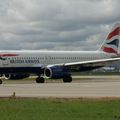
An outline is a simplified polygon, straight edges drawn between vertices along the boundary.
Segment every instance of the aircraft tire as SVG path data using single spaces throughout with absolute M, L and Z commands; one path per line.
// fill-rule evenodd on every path
M 63 80 L 64 83 L 68 83 L 72 82 L 72 77 L 70 76 L 66 76 L 68 77 L 64 77 Z
M 42 77 L 38 77 L 37 79 L 36 77 L 36 83 L 44 83 L 45 81 L 46 80 Z

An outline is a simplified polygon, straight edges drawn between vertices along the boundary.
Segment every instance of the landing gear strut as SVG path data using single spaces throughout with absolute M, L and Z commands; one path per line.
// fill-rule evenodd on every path
M 36 83 L 44 83 L 45 81 L 46 80 L 42 77 L 38 77 L 37 79 L 36 77 Z
M 2 80 L 0 78 L 0 84 L 2 84 Z
M 72 77 L 71 76 L 67 76 L 63 78 L 63 82 L 65 83 L 69 83 L 72 82 Z

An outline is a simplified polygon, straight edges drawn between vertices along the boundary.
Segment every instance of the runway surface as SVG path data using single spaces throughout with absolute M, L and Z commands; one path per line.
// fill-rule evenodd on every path
M 111 80 L 109 77 L 109 80 L 103 79 L 98 81 L 97 78 L 92 80 L 92 78 L 84 81 L 85 80 L 81 81 L 78 80 L 72 83 L 52 83 L 37 84 L 37 83 L 30 82 L 22 84 L 17 83 L 7 84 L 7 82 L 4 84 L 0 85 L 0 97 L 8 97 L 12 96 L 15 91 L 15 97 L 32 97 L 45 98 L 49 97 L 62 98 L 70 98 L 93 97 L 97 98 L 98 97 L 120 97 L 120 80 L 114 77 Z

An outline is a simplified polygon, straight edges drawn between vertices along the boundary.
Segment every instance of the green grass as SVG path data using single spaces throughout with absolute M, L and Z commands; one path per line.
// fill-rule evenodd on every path
M 73 100 L 55 99 L 0 99 L 0 120 L 120 120 L 120 101 L 118 100 L 78 100 Z

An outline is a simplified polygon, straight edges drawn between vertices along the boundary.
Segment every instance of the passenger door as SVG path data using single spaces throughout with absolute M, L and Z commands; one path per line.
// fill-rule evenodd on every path
M 9 65 L 8 64 L 8 60 L 5 56 L 4 59 L 2 56 L 0 59 L 1 59 L 3 66 Z

